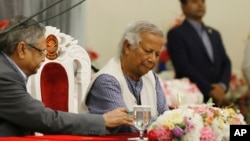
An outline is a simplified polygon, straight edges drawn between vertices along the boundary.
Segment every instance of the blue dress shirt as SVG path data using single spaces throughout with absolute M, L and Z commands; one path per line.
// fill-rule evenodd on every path
M 108 74 L 103 74 L 96 78 L 96 79 L 88 95 L 86 103 L 88 107 L 88 108 L 91 113 L 102 114 L 117 108 L 122 107 L 126 107 L 126 105 L 123 99 L 120 86 L 118 80 L 117 82 L 116 78 Z M 157 110 L 159 114 L 161 114 L 165 111 L 169 109 L 166 102 L 166 98 L 160 84 L 160 82 L 158 78 L 154 72 L 154 75 L 156 79 L 156 84 L 157 106 Z M 142 88 L 143 85 L 142 80 L 136 82 L 131 79 L 127 77 L 125 77 L 130 91 L 134 94 L 137 100 L 138 105 L 139 103 L 140 99 L 140 92 Z M 132 132 L 136 131 L 135 128 L 131 127 L 122 126 L 115 129 L 109 130 L 114 133 L 121 132 Z

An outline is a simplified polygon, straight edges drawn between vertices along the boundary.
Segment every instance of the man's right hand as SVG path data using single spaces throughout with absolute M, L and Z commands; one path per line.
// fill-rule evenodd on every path
M 106 127 L 111 128 L 123 125 L 126 125 L 133 126 L 133 120 L 131 116 L 132 115 L 127 114 L 126 108 L 118 108 L 116 109 L 111 111 L 104 114 L 103 115 L 105 122 Z

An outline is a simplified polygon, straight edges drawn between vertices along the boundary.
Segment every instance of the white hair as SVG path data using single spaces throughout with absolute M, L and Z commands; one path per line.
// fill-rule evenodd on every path
M 141 20 L 143 21 L 138 21 L 131 24 L 127 26 L 119 43 L 119 53 L 122 54 L 123 52 L 123 45 L 125 40 L 127 40 L 132 47 L 136 48 L 141 40 L 141 34 L 145 32 L 150 33 L 157 35 L 161 37 L 165 36 L 164 35 L 162 31 L 159 26 L 156 25 L 148 21 L 145 21 Z

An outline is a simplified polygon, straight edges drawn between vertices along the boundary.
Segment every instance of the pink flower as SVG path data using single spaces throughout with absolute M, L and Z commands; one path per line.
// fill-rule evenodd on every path
M 161 141 L 172 141 L 173 137 L 172 131 L 167 128 L 166 128 L 162 126 L 161 126 L 157 128 L 156 131 L 156 135 L 158 140 Z
M 192 109 L 196 111 L 195 112 L 200 114 L 204 114 L 208 111 L 208 107 L 205 105 L 201 105 L 197 107 L 197 105 L 193 105 L 193 106 L 188 107 Z
M 201 92 L 200 91 L 197 86 L 198 85 L 192 84 L 194 83 L 189 83 L 190 86 L 187 90 L 188 93 L 193 94 L 197 92 Z
M 201 132 L 200 141 L 215 141 L 216 139 L 216 135 L 214 131 L 209 127 L 211 126 L 206 126 L 202 128 Z

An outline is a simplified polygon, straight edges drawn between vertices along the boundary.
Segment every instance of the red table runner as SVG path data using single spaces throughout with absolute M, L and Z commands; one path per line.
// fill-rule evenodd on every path
M 120 133 L 118 134 L 111 134 L 103 136 L 84 136 L 66 135 L 51 135 L 35 136 L 17 137 L 4 137 L 0 138 L 1 141 L 126 141 L 129 139 L 127 138 L 132 138 L 139 137 L 139 133 Z

